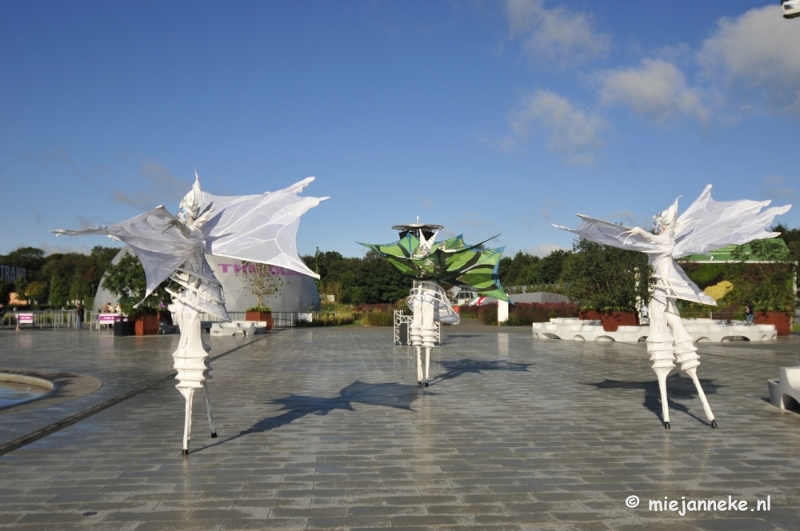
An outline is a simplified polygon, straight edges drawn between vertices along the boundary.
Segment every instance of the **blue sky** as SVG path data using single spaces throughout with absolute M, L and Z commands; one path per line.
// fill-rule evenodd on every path
M 215 194 L 249 194 L 282 188 L 313 174 L 317 179 L 304 193 L 331 198 L 304 215 L 297 238 L 301 255 L 331 249 L 348 256 L 363 256 L 366 250 L 354 242 L 386 243 L 397 239 L 391 225 L 419 220 L 444 225 L 447 236 L 463 233 L 469 242 L 500 234 L 494 244 L 541 255 L 557 248 L 571 248 L 573 236 L 548 224 L 579 225 L 576 213 L 644 227 L 679 194 L 684 208 L 711 182 L 716 200 L 771 199 L 776 206 L 796 202 L 800 177 L 794 144 L 800 123 L 800 22 L 783 20 L 777 1 L 671 2 L 510 1 L 74 2 L 4 0 L 0 5 L 0 183 L 3 198 L 0 255 L 27 244 L 52 252 L 81 251 L 115 242 L 100 237 L 56 238 L 48 230 L 116 223 L 163 203 L 174 214 L 197 169 L 204 189 Z M 800 227 L 800 207 L 779 218 L 790 227 Z

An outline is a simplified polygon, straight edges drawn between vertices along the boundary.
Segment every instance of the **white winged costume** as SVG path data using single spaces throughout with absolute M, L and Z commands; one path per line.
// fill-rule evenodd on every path
M 682 325 L 676 302 L 676 298 L 716 306 L 715 301 L 698 288 L 674 260 L 691 254 L 703 254 L 730 245 L 740 245 L 753 240 L 771 238 L 780 235 L 764 230 L 772 224 L 775 217 L 788 211 L 792 206 L 766 208 L 771 201 L 715 201 L 711 196 L 711 185 L 708 185 L 695 202 L 691 204 L 681 216 L 677 216 L 678 200 L 670 208 L 655 217 L 656 235 L 637 227 L 633 229 L 581 215 L 582 225 L 576 229 L 557 226 L 590 241 L 619 248 L 640 251 L 648 254 L 649 264 L 653 269 L 655 281 L 654 291 L 649 305 L 650 329 L 647 344 L 654 370 L 658 376 L 661 393 L 664 425 L 669 429 L 669 418 L 666 395 L 666 379 L 676 359 L 695 383 L 707 416 L 713 428 L 717 425 L 696 375 L 696 368 L 700 363 L 691 337 Z
M 209 369 L 207 355 L 209 348 L 202 339 L 200 315 L 207 312 L 229 322 L 222 288 L 206 260 L 205 254 L 209 254 L 274 265 L 318 278 L 299 258 L 296 247 L 296 235 L 301 215 L 327 198 L 302 197 L 298 195 L 314 178 L 310 177 L 277 192 L 243 196 L 216 196 L 201 191 L 198 177 L 191 190 L 181 202 L 178 215 L 174 216 L 161 206 L 123 222 L 108 226 L 91 227 L 83 230 L 55 230 L 56 235 L 105 234 L 130 246 L 142 263 L 146 276 L 146 297 L 168 278 L 181 287 L 167 290 L 173 295 L 172 311 L 176 314 L 181 333 L 179 347 L 173 354 L 179 382 L 176 386 L 186 399 L 186 409 L 183 454 L 187 455 L 191 421 L 192 399 L 195 390 L 203 390 L 212 437 L 216 437 L 206 383 Z

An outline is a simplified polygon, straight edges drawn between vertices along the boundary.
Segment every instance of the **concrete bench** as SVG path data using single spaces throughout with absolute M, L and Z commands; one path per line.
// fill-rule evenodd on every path
M 770 396 L 770 400 L 773 406 L 783 409 L 788 405 L 792 408 L 798 408 L 800 405 L 800 366 L 794 367 L 783 367 L 779 369 L 780 378 L 776 380 L 768 380 L 768 385 Z M 787 396 L 790 400 L 787 403 Z
M 534 338 L 579 341 L 614 341 L 630 343 L 635 343 L 645 340 L 650 332 L 649 326 L 619 326 L 617 330 L 613 332 L 605 331 L 599 321 L 582 320 L 566 318 L 554 318 L 548 323 L 533 323 L 532 328 Z M 723 322 L 710 319 L 685 319 L 683 323 L 688 333 L 693 337 L 695 342 L 725 342 L 741 338 L 750 341 L 766 341 L 776 339 L 777 333 L 774 325 L 764 325 L 722 324 Z
M 266 330 L 266 322 L 263 327 L 257 326 L 258 322 L 248 321 L 234 321 L 236 322 L 224 323 L 212 323 L 210 333 L 213 336 L 234 336 L 239 333 L 245 336 L 253 335 L 259 333 L 264 333 Z

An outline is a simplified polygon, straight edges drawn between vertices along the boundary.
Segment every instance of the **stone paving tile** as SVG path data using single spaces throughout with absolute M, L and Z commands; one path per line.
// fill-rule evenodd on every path
M 295 329 L 252 338 L 211 338 L 212 355 L 233 351 L 217 360 L 209 383 L 219 438 L 210 439 L 202 405 L 195 408 L 190 456 L 180 456 L 184 404 L 172 381 L 163 383 L 0 458 L 0 529 L 224 529 L 466 529 L 563 531 L 634 530 L 799 529 L 800 414 L 770 407 L 765 379 L 778 377 L 778 367 L 799 364 L 798 337 L 765 344 L 701 345 L 699 374 L 720 427 L 710 430 L 690 380 L 681 376 L 669 378 L 672 430 L 661 427 L 657 386 L 643 345 L 565 343 L 533 340 L 529 329 L 466 327 L 445 329 L 445 344 L 434 351 L 430 370 L 436 377 L 427 389 L 416 387 L 410 348 L 391 345 L 391 329 Z M 0 435 L 0 443 L 77 413 L 169 374 L 177 336 L 117 339 L 104 332 L 27 331 L 14 335 L 0 330 L 0 367 L 65 371 L 99 378 L 105 384 L 96 392 L 50 408 L 0 412 L 0 421 L 11 430 Z M 727 499 L 728 495 L 752 504 L 771 495 L 771 511 L 674 514 L 648 510 L 648 500 Z M 638 507 L 625 507 L 630 495 L 640 496 Z

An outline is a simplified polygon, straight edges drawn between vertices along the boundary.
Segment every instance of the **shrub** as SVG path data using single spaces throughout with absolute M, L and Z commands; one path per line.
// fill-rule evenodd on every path
M 564 303 L 519 303 L 509 308 L 509 319 L 504 324 L 508 326 L 525 326 L 540 322 L 549 322 L 550 318 L 565 317 L 578 317 L 580 308 L 578 304 Z
M 386 311 L 371 312 L 362 314 L 360 320 L 361 324 L 365 326 L 394 326 L 394 315 L 393 310 L 388 310 Z
M 497 325 L 497 303 L 483 305 L 478 307 L 477 318 L 486 325 Z
M 312 322 L 300 321 L 297 322 L 297 327 L 317 327 L 336 326 L 349 325 L 355 323 L 355 317 L 352 311 L 344 310 L 346 311 L 326 312 L 322 312 L 315 314 Z

